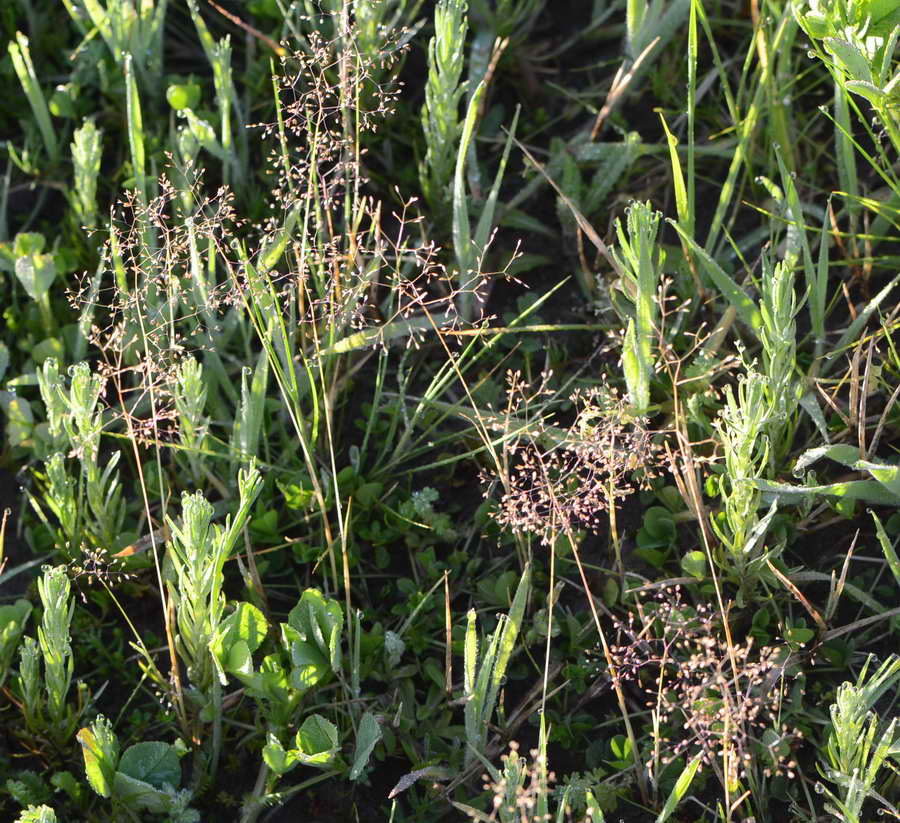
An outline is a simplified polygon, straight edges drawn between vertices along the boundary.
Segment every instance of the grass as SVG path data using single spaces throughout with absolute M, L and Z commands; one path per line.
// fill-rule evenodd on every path
M 0 213 L 0 817 L 26 821 L 374 820 L 400 821 L 849 821 L 897 815 L 900 489 L 896 270 L 900 237 L 898 11 L 876 0 L 743 4 L 727 0 L 435 0 L 20 1 L 3 7 Z

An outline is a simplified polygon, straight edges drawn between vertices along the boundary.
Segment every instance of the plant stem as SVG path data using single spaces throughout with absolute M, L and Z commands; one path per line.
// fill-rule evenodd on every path
M 242 809 L 241 823 L 255 823 L 259 815 L 263 808 L 262 798 L 265 794 L 266 783 L 269 776 L 269 770 L 264 760 L 260 766 L 252 793 L 246 800 Z

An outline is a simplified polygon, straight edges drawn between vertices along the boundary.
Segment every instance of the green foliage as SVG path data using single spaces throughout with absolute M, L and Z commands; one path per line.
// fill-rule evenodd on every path
M 766 545 L 767 531 L 777 509 L 774 503 L 764 517 L 760 517 L 761 495 L 757 481 L 765 472 L 769 454 L 770 442 L 766 433 L 770 414 L 765 394 L 769 383 L 761 374 L 752 372 L 739 379 L 736 393 L 727 387 L 725 405 L 715 426 L 723 444 L 725 467 L 723 484 L 720 480 L 720 493 L 723 503 L 722 510 L 711 518 L 711 524 L 725 551 L 719 558 L 723 568 L 738 580 L 744 590 L 751 589 L 761 576 L 766 576 L 765 563 L 771 551 Z
M 0 117 L 7 157 L 0 178 L 0 706 L 4 719 L 2 820 L 263 820 L 280 804 L 325 817 L 421 821 L 461 812 L 473 820 L 593 822 L 635 814 L 651 819 L 869 819 L 894 801 L 896 659 L 852 667 L 897 640 L 898 375 L 895 298 L 900 201 L 896 4 L 881 0 L 753 4 L 750 15 L 692 0 L 552 4 L 539 0 L 266 0 L 218 5 L 160 0 L 33 0 L 0 6 L 7 46 Z M 811 762 L 818 761 L 822 787 L 807 792 Z
M 668 2 L 661 0 L 628 0 L 626 7 L 626 51 L 634 61 L 652 44 L 657 51 L 665 41 L 671 38 L 686 16 L 690 5 L 689 0 L 672 0 Z
M 20 32 L 16 32 L 16 40 L 8 43 L 8 51 L 16 73 L 25 92 L 39 128 L 44 145 L 51 162 L 56 162 L 59 155 L 58 139 L 50 118 L 50 113 L 47 102 L 39 83 L 32 60 L 28 38 Z
M 48 734 L 60 747 L 68 742 L 77 722 L 75 710 L 68 701 L 74 666 L 70 632 L 74 603 L 71 597 L 71 585 L 64 567 L 44 566 L 38 582 L 38 590 L 43 611 L 38 630 L 38 641 L 26 636 L 20 648 L 19 689 L 27 727 L 30 732 Z
M 44 679 L 48 720 L 57 735 L 64 739 L 67 735 L 66 728 L 71 721 L 70 710 L 66 703 L 74 666 L 70 638 L 70 628 L 74 607 L 71 597 L 70 583 L 64 567 L 45 567 L 42 577 L 38 581 L 38 590 L 44 611 L 38 631 L 38 638 L 44 664 Z
M 815 45 L 817 55 L 846 90 L 867 100 L 874 108 L 896 151 L 900 150 L 900 123 L 895 112 L 900 74 L 893 73 L 893 55 L 897 45 L 896 29 L 900 22 L 900 13 L 890 5 L 872 0 L 868 2 L 851 2 L 821 3 L 812 0 L 808 6 L 798 4 L 794 11 L 796 20 Z
M 663 823 L 670 818 L 687 793 L 698 770 L 701 764 L 701 758 L 698 756 L 689 762 L 684 768 L 680 774 L 662 810 L 656 820 L 656 823 Z
M 468 612 L 464 656 L 465 726 L 468 749 L 467 758 L 472 759 L 483 752 L 488 724 L 494 712 L 501 685 L 504 679 L 513 649 L 520 630 L 530 589 L 530 570 L 526 567 L 515 592 L 508 615 L 502 617 L 480 656 L 475 611 Z
M 338 749 L 338 730 L 330 721 L 318 714 L 308 716 L 297 732 L 292 750 L 285 750 L 273 735 L 263 751 L 265 762 L 275 775 L 281 776 L 290 771 L 298 765 L 302 765 L 322 769 L 329 769 L 334 765 Z
M 797 337 L 795 319 L 799 307 L 796 300 L 793 274 L 788 264 L 781 262 L 774 265 L 764 254 L 760 309 L 762 324 L 760 332 L 763 354 L 762 369 L 768 379 L 765 388 L 770 417 L 768 428 L 769 441 L 774 453 L 784 454 L 791 441 L 784 442 L 793 417 L 796 412 L 803 388 L 799 380 L 796 358 Z
M 250 509 L 259 493 L 262 483 L 259 473 L 252 467 L 239 473 L 240 505 L 234 517 L 229 516 L 224 527 L 212 523 L 213 507 L 200 493 L 182 496 L 182 524 L 169 521 L 172 538 L 168 556 L 173 571 L 167 582 L 175 607 L 178 630 L 176 641 L 179 654 L 186 664 L 189 679 L 201 693 L 207 694 L 214 681 L 213 659 L 208 645 L 221 629 L 226 601 L 223 591 L 224 567 L 248 518 Z
M 71 151 L 74 168 L 74 195 L 72 203 L 76 217 L 85 228 L 90 229 L 96 227 L 97 215 L 97 185 L 102 153 L 102 133 L 91 119 L 86 119 L 81 127 L 74 132 Z
M 552 791 L 550 787 L 551 777 L 548 770 L 547 747 L 547 730 L 542 716 L 538 744 L 533 763 L 519 755 L 516 746 L 511 747 L 510 752 L 502 757 L 503 767 L 499 770 L 487 761 L 483 761 L 488 770 L 493 792 L 493 808 L 502 823 L 534 823 L 553 819 L 550 812 Z M 556 820 L 561 821 L 567 809 L 571 789 L 567 786 L 558 802 Z M 453 803 L 473 820 L 489 820 L 487 816 L 467 804 Z M 597 813 L 595 820 L 603 822 L 604 818 L 588 790 L 587 803 L 593 812 Z
M 105 5 L 99 0 L 64 0 L 65 7 L 78 27 L 85 33 L 92 25 L 106 44 L 117 65 L 121 67 L 133 56 L 142 74 L 146 74 L 148 84 L 159 74 L 162 56 L 160 48 L 167 5 L 167 0 L 152 0 L 136 3 L 131 0 L 107 0 Z
M 872 795 L 877 775 L 890 753 L 896 750 L 899 740 L 896 735 L 896 719 L 885 726 L 873 710 L 877 701 L 900 680 L 900 658 L 894 655 L 884 661 L 867 679 L 868 668 L 873 659 L 867 660 L 855 684 L 847 681 L 838 688 L 835 701 L 830 708 L 830 729 L 823 758 L 823 775 L 838 787 L 836 791 L 826 790 L 831 803 L 828 810 L 851 823 L 861 822 L 863 803 Z
M 30 806 L 20 814 L 15 823 L 57 823 L 58 818 L 51 807 L 44 805 L 39 806 Z
M 788 484 L 760 481 L 756 483 L 757 487 L 777 498 L 793 502 L 800 499 L 824 495 L 847 501 L 860 500 L 879 505 L 896 505 L 900 499 L 900 467 L 888 462 L 859 459 L 859 449 L 847 444 L 834 444 L 829 446 L 816 447 L 803 452 L 798 458 L 794 467 L 794 474 L 801 477 L 805 475 L 809 466 L 823 458 L 827 458 L 864 474 L 869 478 L 821 485 L 792 486 Z
M 628 317 L 623 344 L 623 370 L 631 402 L 637 414 L 646 414 L 650 404 L 650 381 L 654 371 L 653 344 L 658 332 L 658 316 L 657 291 L 664 259 L 656 241 L 661 214 L 653 211 L 649 202 L 643 203 L 635 202 L 627 209 L 627 231 L 617 219 L 616 228 L 618 246 L 615 257 L 622 275 L 622 289 L 633 305 L 633 313 Z
M 119 812 L 134 815 L 144 812 L 166 816 L 167 820 L 177 823 L 198 823 L 200 815 L 188 806 L 192 794 L 187 790 L 179 790 L 182 778 L 179 754 L 174 746 L 163 742 L 145 741 L 130 746 L 120 754 L 118 740 L 108 720 L 101 716 L 90 725 L 78 731 L 78 740 L 82 748 L 87 778 L 94 791 L 102 797 L 108 799 Z
M 28 600 L 19 599 L 13 604 L 0 606 L 0 685 L 4 684 L 20 640 L 25 630 L 27 620 L 32 610 L 32 605 Z
M 428 45 L 428 77 L 425 89 L 425 105 L 422 111 L 422 127 L 427 151 L 418 173 L 422 190 L 430 205 L 440 213 L 445 207 L 456 162 L 458 145 L 464 128 L 459 116 L 459 104 L 466 89 L 462 79 L 465 56 L 464 48 L 468 23 L 466 0 L 440 0 L 435 7 L 434 34 Z

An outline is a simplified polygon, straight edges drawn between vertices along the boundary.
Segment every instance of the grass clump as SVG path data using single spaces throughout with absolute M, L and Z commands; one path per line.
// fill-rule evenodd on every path
M 0 601 L 0 818 L 24 821 L 372 820 L 403 821 L 863 821 L 897 813 L 897 599 L 900 484 L 896 272 L 898 232 L 897 10 L 881 2 L 605 2 L 358 0 L 231 3 L 34 0 L 0 11 L 7 94 L 0 109 Z

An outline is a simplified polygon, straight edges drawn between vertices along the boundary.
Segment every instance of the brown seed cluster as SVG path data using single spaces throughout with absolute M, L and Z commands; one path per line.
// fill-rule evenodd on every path
M 78 591 L 82 602 L 87 603 L 87 598 L 80 584 L 85 583 L 89 588 L 97 582 L 102 583 L 105 588 L 111 588 L 117 584 L 138 578 L 136 574 L 126 571 L 121 560 L 111 556 L 104 550 L 100 548 L 92 548 L 84 543 L 82 547 L 80 559 L 71 561 L 68 565 L 68 572 Z
M 462 324 L 457 312 L 463 287 L 440 261 L 440 249 L 421 240 L 415 198 L 398 197 L 391 211 L 366 193 L 366 140 L 394 109 L 401 86 L 381 81 L 405 47 L 398 42 L 370 54 L 355 51 L 354 38 L 338 34 L 332 39 L 311 32 L 305 50 L 283 59 L 278 87 L 280 110 L 277 122 L 257 125 L 269 153 L 265 173 L 273 218 L 254 226 L 235 213 L 232 190 L 224 186 L 208 195 L 201 175 L 190 163 L 171 156 L 168 173 L 159 179 L 158 194 L 145 204 L 132 191 L 117 205 L 104 255 L 115 276 L 98 288 L 86 278 L 71 298 L 79 310 L 89 308 L 94 321 L 90 340 L 104 355 L 98 366 L 111 416 L 127 423 L 127 431 L 145 446 L 177 439 L 178 417 L 175 406 L 179 366 L 184 357 L 207 352 L 217 355 L 235 335 L 242 312 L 257 313 L 267 320 L 280 311 L 290 337 L 286 346 L 313 362 L 337 342 L 350 351 L 391 343 L 413 346 L 436 330 L 452 341 Z M 480 299 L 488 276 L 479 276 L 464 287 Z M 273 254 L 285 234 L 289 235 L 281 251 Z
M 677 757 L 701 756 L 701 767 L 712 767 L 723 784 L 731 788 L 748 776 L 748 771 L 760 765 L 762 774 L 783 773 L 793 777 L 792 745 L 802 734 L 783 725 L 781 719 L 786 673 L 786 650 L 767 646 L 755 648 L 752 638 L 729 647 L 718 613 L 707 605 L 690 606 L 684 602 L 682 590 L 676 585 L 639 601 L 625 621 L 617 621 L 617 630 L 622 642 L 610 648 L 618 679 L 625 686 L 638 692 L 657 722 L 658 734 L 654 733 L 665 764 Z
M 531 410 L 545 407 L 538 401 L 551 393 L 544 388 L 533 390 L 525 386 L 520 372 L 508 374 L 508 397 L 507 419 L 511 431 L 518 432 L 507 444 L 505 454 L 508 470 L 504 479 L 504 490 L 496 517 L 499 523 L 515 532 L 537 534 L 545 545 L 550 545 L 558 535 L 582 530 L 597 531 L 602 527 L 602 515 L 623 498 L 646 485 L 656 474 L 660 454 L 644 419 L 630 415 L 627 402 L 616 394 L 615 390 L 605 386 L 576 392 L 568 398 L 574 409 L 574 421 L 564 428 L 553 426 L 546 415 Z

